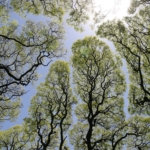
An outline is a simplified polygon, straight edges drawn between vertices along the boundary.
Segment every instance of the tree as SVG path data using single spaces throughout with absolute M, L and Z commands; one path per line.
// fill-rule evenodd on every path
M 136 10 L 143 8 L 148 5 L 150 4 L 150 0 L 131 0 L 131 2 L 130 6 L 128 10 L 129 13 L 132 14 L 136 12 Z
M 27 21 L 25 26 L 23 27 L 21 32 L 18 31 L 18 25 L 16 21 L 12 21 L 11 23 L 6 26 L 1 26 L 0 37 L 0 55 L 1 59 L 0 64 L 0 110 L 4 115 L 0 119 L 1 120 L 9 119 L 5 116 L 11 116 L 6 112 L 16 108 L 20 107 L 20 102 L 13 102 L 13 100 L 16 101 L 16 97 L 18 97 L 24 94 L 23 86 L 26 86 L 33 81 L 37 79 L 37 75 L 36 71 L 38 67 L 42 65 L 47 66 L 52 60 L 52 58 L 62 56 L 63 50 L 62 42 L 63 36 L 63 30 L 61 26 L 54 22 L 48 22 L 47 25 L 40 23 L 37 24 L 31 21 Z M 44 65 L 44 59 L 47 59 L 47 63 Z
M 63 0 L 59 1 L 47 0 L 21 0 L 23 1 L 17 0 L 11 0 L 11 5 L 12 5 L 15 12 L 22 14 L 30 13 L 34 14 L 39 15 L 39 14 L 47 16 L 51 18 L 56 18 L 56 19 L 61 21 L 63 17 L 63 15 L 67 13 L 69 15 L 68 22 L 69 24 L 73 26 L 77 29 L 82 29 L 78 26 L 83 23 L 89 19 L 88 13 L 86 12 L 92 12 L 93 9 L 92 8 L 93 0 Z
M 5 0 L 1 0 L 0 3 L 0 23 L 2 23 L 6 21 L 7 19 L 8 21 L 9 15 L 9 6 L 6 5 Z
M 115 20 L 111 22 L 107 22 L 100 26 L 98 30 L 97 34 L 101 36 L 101 37 L 105 37 L 114 42 L 116 48 L 125 59 L 127 63 L 130 76 L 130 84 L 129 101 L 130 99 L 129 112 L 132 114 L 145 114 L 149 115 L 150 114 L 149 110 L 150 102 L 150 91 L 149 93 L 150 85 L 149 79 L 150 59 L 149 61 L 150 54 L 149 56 L 150 50 L 149 52 L 150 47 L 149 40 L 150 36 L 149 31 L 150 31 L 149 24 L 150 10 L 148 5 L 145 9 L 139 11 L 139 12 L 136 16 L 132 17 L 126 17 L 125 16 L 124 21 L 117 21 Z
M 28 148 L 27 142 L 28 143 L 30 139 L 30 136 L 26 134 L 25 135 L 24 128 L 23 126 L 16 125 L 18 126 L 11 127 L 10 129 L 4 131 L 0 131 L 0 149 L 5 148 L 7 150 L 24 150 Z
M 74 70 L 74 81 L 76 85 L 76 94 L 80 96 L 81 102 L 77 106 L 75 112 L 78 118 L 78 121 L 76 125 L 74 125 L 70 135 L 72 142 L 71 142 L 75 147 L 75 149 L 82 149 L 95 150 L 100 148 L 103 149 L 112 149 L 113 147 L 111 144 L 112 134 L 113 130 L 118 127 L 120 123 L 124 121 L 125 117 L 123 110 L 124 101 L 122 95 L 125 89 L 125 83 L 124 76 L 120 69 L 122 62 L 119 56 L 114 56 L 107 45 L 99 40 L 95 37 L 86 37 L 85 39 L 79 40 L 73 44 L 72 49 L 73 53 L 72 62 Z M 120 144 L 118 141 L 118 146 Z
M 44 149 L 42 150 L 51 149 L 55 149 L 57 146 L 59 150 L 65 149 L 67 148 L 66 143 L 66 137 L 67 139 L 66 133 L 71 124 L 72 120 L 71 121 L 72 105 L 77 102 L 76 101 L 75 97 L 73 97 L 72 92 L 70 87 L 69 74 L 70 72 L 68 63 L 61 61 L 56 61 L 51 67 L 47 76 L 46 79 L 45 83 L 41 83 L 38 88 L 37 94 L 33 98 L 31 101 L 31 105 L 29 110 L 30 114 L 30 118 L 25 118 L 25 126 L 28 126 L 28 132 L 34 136 L 35 141 L 36 145 L 32 145 L 32 149 Z
M 150 117 L 145 117 L 137 115 L 134 116 L 130 118 L 129 119 L 127 123 L 128 125 L 128 131 L 130 134 L 130 135 L 126 142 L 127 143 L 127 147 L 129 150 L 133 149 L 132 150 L 136 149 L 139 150 L 146 150 L 150 149 L 150 144 L 149 140 L 150 136 L 150 127 L 149 129 L 150 123 Z
M 105 12 L 100 5 L 97 4 L 97 0 L 59 0 L 55 1 L 51 0 L 21 0 L 23 1 L 17 0 L 11 0 L 11 3 L 10 3 L 13 8 L 14 11 L 24 16 L 25 15 L 26 17 L 27 13 L 29 13 L 37 15 L 42 15 L 50 17 L 51 19 L 55 19 L 61 21 L 62 21 L 64 14 L 68 24 L 72 26 L 77 30 L 81 31 L 85 29 L 84 28 L 82 25 L 86 23 L 91 19 L 93 19 L 95 23 L 99 23 L 100 22 L 106 17 L 109 12 Z M 117 3 L 119 0 L 115 2 Z

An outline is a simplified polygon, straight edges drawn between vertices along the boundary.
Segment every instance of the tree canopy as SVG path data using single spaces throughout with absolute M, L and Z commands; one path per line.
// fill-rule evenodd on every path
M 148 77 L 150 64 L 149 57 L 149 51 L 150 47 L 149 40 L 150 36 L 149 31 L 149 22 L 148 18 L 150 17 L 149 14 L 149 7 L 148 5 L 145 9 L 141 10 L 133 17 L 126 17 L 125 16 L 124 21 L 119 21 L 115 20 L 111 22 L 107 22 L 100 26 L 97 32 L 97 34 L 101 36 L 102 37 L 106 37 L 114 42 L 116 48 L 125 59 L 128 65 L 128 68 L 130 76 L 130 88 L 129 97 L 130 103 L 129 110 L 131 114 L 140 113 L 149 115 L 149 106 L 150 102 L 149 98 L 150 95 L 149 90 L 150 86 L 149 79 L 149 75 Z
M 102 22 L 98 27 L 96 32 L 96 36 L 87 36 L 82 39 L 78 39 L 72 45 L 72 55 L 69 62 L 62 60 L 57 60 L 54 58 L 60 58 L 66 54 L 64 43 L 65 32 L 63 24 L 64 20 L 76 29 L 81 31 L 84 23 L 88 22 L 92 13 L 95 15 L 98 13 L 94 9 L 95 5 L 94 0 L 60 0 L 56 1 L 50 0 L 13 0 L 9 1 L 3 0 L 0 3 L 0 100 L 0 122 L 8 121 L 14 121 L 17 117 L 22 106 L 21 98 L 26 92 L 25 87 L 39 80 L 38 69 L 41 66 L 45 67 L 50 66 L 50 68 L 44 82 L 40 83 L 35 94 L 31 99 L 28 114 L 24 119 L 21 125 L 16 125 L 6 130 L 0 130 L 0 149 L 15 150 L 55 150 L 53 149 L 66 150 L 72 149 L 79 150 L 121 150 L 125 149 L 130 150 L 150 150 L 150 144 L 150 80 L 149 75 L 150 71 L 150 0 L 131 0 L 131 4 L 128 10 L 131 15 L 127 16 L 122 19 Z M 20 26 L 16 20 L 11 20 L 11 12 L 14 12 L 23 17 L 28 17 L 28 13 L 34 16 L 46 16 L 51 19 L 45 23 L 43 22 L 36 22 L 27 19 L 24 25 Z M 104 38 L 114 43 L 116 51 L 115 54 L 106 42 L 100 38 Z M 123 59 L 126 63 L 129 77 L 127 80 L 123 67 Z M 129 101 L 128 107 L 128 111 L 124 109 L 126 101 Z M 129 97 L 125 97 L 126 90 Z
M 25 26 L 22 27 L 22 31 L 18 32 L 18 25 L 16 21 L 12 21 L 11 23 L 6 26 L 1 26 L 0 37 L 1 42 L 0 45 L 0 53 L 1 57 L 0 72 L 1 76 L 0 77 L 0 95 L 1 93 L 0 102 L 0 109 L 3 115 L 0 120 L 9 118 L 6 116 L 10 116 L 8 109 L 14 109 L 21 106 L 18 101 L 17 97 L 21 96 L 24 92 L 23 86 L 27 86 L 31 81 L 37 80 L 38 77 L 36 72 L 37 68 L 42 65 L 47 66 L 52 60 L 52 58 L 57 57 L 62 55 L 63 51 L 62 41 L 63 37 L 63 31 L 61 26 L 54 22 L 50 22 L 46 25 L 42 23 L 36 23 L 32 21 L 27 21 Z M 47 58 L 48 62 L 45 64 L 43 58 Z
M 75 112 L 77 116 L 79 121 L 72 129 L 71 134 L 72 143 L 75 147 L 75 149 L 98 149 L 98 147 L 106 147 L 110 149 L 111 145 L 111 135 L 112 130 L 120 124 L 124 119 L 123 105 L 124 105 L 122 94 L 125 89 L 125 83 L 124 76 L 120 69 L 119 69 L 122 63 L 119 57 L 113 58 L 114 57 L 108 46 L 104 43 L 100 41 L 95 37 L 87 37 L 83 40 L 79 40 L 72 45 L 73 55 L 72 60 L 74 71 L 74 81 L 76 85 L 76 94 L 80 96 L 82 102 L 77 105 Z
M 67 62 L 59 61 L 58 61 L 53 64 L 52 65 L 46 78 L 45 83 L 41 83 L 38 88 L 38 91 L 31 101 L 31 105 L 29 110 L 30 116 L 29 118 L 25 118 L 25 126 L 28 126 L 28 132 L 34 136 L 35 141 L 36 145 L 35 145 L 34 149 L 44 149 L 42 150 L 50 149 L 54 149 L 57 147 L 61 150 L 65 148 L 66 146 L 66 132 L 71 124 L 72 122 L 71 116 L 72 105 L 76 103 L 77 102 L 75 97 L 73 97 L 72 92 L 70 87 L 69 70 L 69 66 Z
M 150 4 L 150 0 L 131 0 L 131 2 L 130 6 L 128 10 L 129 13 L 132 14 L 139 10 L 139 9 L 143 8 L 148 5 Z

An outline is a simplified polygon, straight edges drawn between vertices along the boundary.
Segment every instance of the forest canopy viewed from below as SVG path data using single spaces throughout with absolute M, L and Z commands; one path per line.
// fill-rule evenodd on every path
M 150 150 L 150 44 L 150 0 L 63 0 L 0 0 L 0 150 L 85 150 Z

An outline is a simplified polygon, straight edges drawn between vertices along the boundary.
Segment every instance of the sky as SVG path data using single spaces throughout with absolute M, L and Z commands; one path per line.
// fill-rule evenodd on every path
M 21 109 L 20 115 L 18 117 L 15 122 L 11 122 L 7 121 L 3 123 L 2 124 L 2 129 L 5 130 L 15 125 L 20 124 L 22 123 L 23 119 L 23 118 L 28 117 L 28 110 L 30 103 L 30 101 L 32 98 L 36 93 L 36 87 L 41 83 L 39 82 L 44 82 L 44 80 L 48 72 L 49 68 L 51 64 L 47 67 L 45 67 L 41 66 L 38 70 L 38 72 L 41 76 L 39 80 L 35 83 L 32 85 L 27 86 L 25 90 L 28 92 L 26 94 L 22 96 L 22 100 L 23 106 Z M 91 29 L 90 25 L 88 25 L 94 23 L 90 21 L 89 24 L 84 25 L 84 32 L 79 32 L 75 31 L 73 27 L 69 26 L 64 22 L 65 30 L 66 31 L 65 38 L 65 43 L 64 45 L 67 50 L 67 54 L 61 58 L 59 59 L 68 61 L 70 60 L 71 52 L 71 47 L 74 42 L 78 39 L 82 39 L 86 36 L 95 36 L 95 31 Z M 116 2 L 119 0 L 105 0 L 101 1 L 99 0 L 95 0 L 97 5 L 102 5 L 104 13 L 108 11 L 108 9 L 110 10 L 108 15 L 105 19 L 104 21 L 109 20 L 111 20 L 115 18 L 123 18 L 123 16 L 127 15 L 127 9 L 130 3 L 130 0 L 121 0 L 120 4 Z M 42 16 L 35 17 L 34 15 L 28 15 L 27 17 L 37 22 L 45 22 L 50 19 L 50 18 Z M 25 19 L 22 18 L 18 15 L 14 13 L 12 13 L 11 16 L 11 20 L 18 20 L 19 24 L 19 25 L 23 25 L 25 23 Z M 115 54 L 116 52 L 113 43 L 105 39 L 100 39 L 102 40 L 108 44 L 108 45 Z M 123 61 L 123 70 L 126 76 L 126 80 L 128 83 L 128 75 L 126 67 L 125 61 Z M 125 100 L 125 105 L 124 109 L 128 118 L 127 109 L 128 105 L 128 101 L 126 101 Z M 125 93 L 124 98 L 127 100 L 128 91 L 128 87 L 127 90 Z M 115 10 L 114 11 L 114 6 L 117 6 Z M 54 59 L 53 63 L 55 61 Z
M 95 0 L 95 4 L 96 6 L 100 6 L 102 7 L 102 11 L 106 12 L 110 12 L 109 13 L 106 19 L 107 19 L 111 20 L 115 18 L 119 18 L 121 19 L 122 17 L 127 15 L 127 8 L 128 8 L 130 4 L 130 0 Z

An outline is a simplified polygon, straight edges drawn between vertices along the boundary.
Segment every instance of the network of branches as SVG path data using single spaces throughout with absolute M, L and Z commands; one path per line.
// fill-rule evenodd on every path
M 150 150 L 150 144 L 150 79 L 149 75 L 150 71 L 150 0 L 131 0 L 130 8 L 128 9 L 129 15 L 120 20 L 104 21 L 97 27 L 96 36 L 89 36 L 82 39 L 78 39 L 72 45 L 72 55 L 69 62 L 55 59 L 59 59 L 67 53 L 65 49 L 65 30 L 62 22 L 65 21 L 72 26 L 78 31 L 82 31 L 84 24 L 88 22 L 92 13 L 96 20 L 99 22 L 96 17 L 102 18 L 106 17 L 105 14 L 95 11 L 95 0 L 21 0 L 0 0 L 0 99 L 0 123 L 7 121 L 14 121 L 18 116 L 22 106 L 21 97 L 28 94 L 25 88 L 39 80 L 39 76 L 38 67 L 50 67 L 44 82 L 39 84 L 36 94 L 31 99 L 27 117 L 23 120 L 21 125 L 17 125 L 5 130 L 0 129 L 0 149 L 15 150 L 52 150 L 56 149 L 63 150 L 75 149 L 90 150 L 121 150 L 125 149 L 132 150 Z M 51 18 L 46 22 L 36 22 L 28 19 L 29 14 L 35 17 L 44 16 Z M 22 27 L 16 20 L 12 20 L 12 14 L 16 14 L 27 19 Z M 104 38 L 110 40 L 114 45 L 116 49 L 115 54 L 107 44 L 99 39 Z M 126 75 L 123 70 L 123 59 L 126 64 L 128 72 Z M 128 111 L 124 109 L 127 100 L 129 102 Z M 125 91 L 129 95 L 125 99 Z

